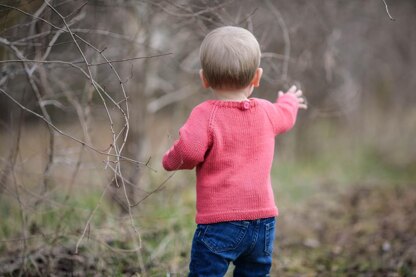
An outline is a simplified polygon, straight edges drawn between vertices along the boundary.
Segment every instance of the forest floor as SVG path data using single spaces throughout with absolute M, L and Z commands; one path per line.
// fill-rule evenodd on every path
M 274 268 L 274 276 L 416 276 L 416 184 L 411 185 L 390 187 L 383 186 L 354 186 L 343 192 L 335 192 L 330 189 L 315 196 L 304 206 L 288 212 L 282 218 L 279 227 L 276 257 L 277 262 Z
M 272 276 L 416 276 L 416 184 L 395 186 L 357 185 L 342 191 L 329 188 L 309 198 L 304 204 L 286 209 L 279 217 L 277 227 L 277 235 Z M 184 242 L 176 248 L 176 254 L 158 259 L 135 258 L 129 254 L 111 255 L 82 248 L 79 255 L 75 255 L 73 245 L 57 244 L 51 243 L 29 251 L 25 259 L 19 259 L 19 253 L 2 253 L 0 260 L 0 276 L 186 276 L 189 242 Z M 165 235 L 153 234 L 144 235 L 143 240 L 150 240 L 153 236 L 159 247 L 145 247 L 142 256 L 157 256 L 158 249 L 167 249 L 160 246 L 169 234 L 162 231 Z M 177 273 L 168 273 L 162 263 L 177 264 Z M 117 243 L 107 242 L 113 246 L 121 246 L 129 243 L 121 241 Z M 192 235 L 192 229 L 184 237 Z M 148 274 L 140 274 L 144 268 Z

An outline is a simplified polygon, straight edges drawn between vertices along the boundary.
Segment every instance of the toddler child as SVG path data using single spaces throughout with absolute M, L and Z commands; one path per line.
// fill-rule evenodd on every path
M 179 138 L 163 157 L 163 166 L 167 171 L 196 168 L 196 190 L 197 194 L 196 207 L 196 220 L 197 226 L 192 245 L 189 276 L 224 276 L 231 261 L 235 265 L 234 276 L 268 276 L 271 268 L 275 225 L 275 218 L 278 214 L 271 185 L 270 172 L 274 154 L 275 136 L 292 128 L 296 119 L 298 108 L 307 108 L 301 93 L 294 85 L 286 93 L 280 92 L 276 103 L 256 98 L 248 98 L 260 82 L 263 69 L 259 68 L 261 55 L 259 44 L 253 35 L 243 28 L 227 26 L 212 30 L 203 40 L 200 50 L 201 69 L 200 76 L 204 88 L 211 88 L 215 97 L 196 106 L 179 132 Z

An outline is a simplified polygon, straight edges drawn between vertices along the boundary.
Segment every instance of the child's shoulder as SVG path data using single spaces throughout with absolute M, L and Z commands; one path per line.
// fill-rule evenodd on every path
M 211 105 L 209 100 L 208 100 L 199 104 L 193 108 L 190 114 L 190 117 L 197 117 L 204 118 L 209 117 L 212 111 L 212 105 Z
M 268 100 L 260 98 L 251 98 L 253 99 L 261 106 L 268 107 L 273 106 L 273 103 Z
M 192 110 L 192 112 L 200 112 L 204 113 L 205 112 L 210 112 L 212 109 L 212 105 L 211 100 L 205 100 L 205 101 L 195 106 Z

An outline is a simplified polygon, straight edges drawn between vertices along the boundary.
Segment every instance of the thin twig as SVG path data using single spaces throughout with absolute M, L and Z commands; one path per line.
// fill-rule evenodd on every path
M 53 27 L 54 28 L 59 30 L 63 28 L 61 28 L 59 27 L 40 17 L 36 16 L 16 7 L 4 4 L 0 4 L 0 7 L 4 7 L 8 8 L 13 9 L 22 13 L 26 15 L 41 21 Z
M 27 236 L 27 232 L 26 213 L 24 208 L 23 203 L 18 186 L 18 181 L 15 170 L 16 163 L 16 159 L 19 153 L 19 148 L 20 148 L 22 128 L 23 116 L 22 111 L 20 111 L 19 116 L 18 123 L 16 127 L 17 131 L 15 139 L 15 147 L 12 152 L 9 161 L 10 159 L 11 174 L 13 178 L 13 182 L 16 196 L 16 199 L 19 204 L 19 209 L 21 224 L 21 232 L 24 238 Z M 23 239 L 22 244 L 23 242 L 22 256 L 23 268 L 27 267 L 26 266 L 26 259 L 25 257 L 28 250 L 27 247 L 27 241 Z
M 22 109 L 41 119 L 49 125 L 57 132 L 61 135 L 71 139 L 83 145 L 97 153 L 103 155 L 117 158 L 117 157 L 121 160 L 129 162 L 138 165 L 142 165 L 146 166 L 146 165 L 146 163 L 137 161 L 133 159 L 129 158 L 119 155 L 108 153 L 100 150 L 85 142 L 66 133 L 58 128 L 51 122 L 47 120 L 41 115 L 31 110 L 23 105 L 15 99 L 9 94 L 7 92 L 0 88 L 0 92 L 1 92 Z M 147 165 L 152 170 L 157 171 L 148 165 Z
M 91 82 L 102 101 L 107 114 L 107 116 L 110 122 L 110 129 L 112 133 L 113 139 L 113 150 L 116 156 L 115 157 L 117 161 L 116 166 L 116 170 L 121 174 L 120 164 L 120 160 L 119 156 L 124 147 L 126 142 L 129 129 L 129 117 L 128 104 L 126 100 L 125 104 L 126 108 L 126 113 L 107 93 L 106 95 L 116 106 L 123 115 L 125 122 L 126 127 L 124 140 L 119 148 L 116 142 L 116 135 L 114 129 L 114 124 L 106 102 L 101 93 L 106 91 L 94 80 L 89 66 L 89 63 L 85 55 L 75 37 L 76 36 L 71 30 L 63 15 L 58 12 L 50 3 L 48 0 L 43 0 L 48 6 L 56 15 L 60 17 L 72 39 L 73 40 L 87 67 L 88 74 L 90 77 Z M 76 37 L 80 39 L 85 43 L 86 43 L 95 50 L 99 52 L 102 57 L 106 60 L 113 71 L 119 80 L 121 89 L 125 98 L 127 97 L 124 86 L 118 73 L 113 66 L 108 60 L 103 53 L 104 52 L 99 50 L 93 46 L 85 40 L 78 36 Z M 129 200 L 126 191 L 125 187 L 124 178 L 122 178 L 123 190 L 125 191 L 126 199 L 129 205 L 129 214 L 131 219 L 132 217 Z M 131 221 L 133 229 L 137 230 L 132 219 Z M 100 87 L 102 91 L 99 90 L 99 86 Z
M 19 59 L 10 59 L 8 60 L 1 60 L 0 63 L 9 63 L 24 62 L 28 62 L 44 64 L 62 64 L 71 66 L 76 68 L 89 77 L 87 73 L 81 68 L 80 67 L 75 65 L 76 64 L 83 64 L 85 63 L 81 61 L 73 62 L 58 60 L 41 60 Z M 94 63 L 89 64 L 89 66 L 93 66 L 108 65 L 108 63 L 117 63 L 135 60 L 153 58 L 165 56 L 173 54 L 174 53 L 164 53 L 162 54 L 136 57 L 117 60 L 109 60 L 108 62 Z M 5 44 L 6 42 L 5 38 L 0 38 L 0 43 L 4 42 Z M 14 45 L 16 45 L 15 44 L 7 42 L 7 44 Z
M 271 12 L 274 14 L 283 33 L 283 37 L 285 45 L 284 52 L 284 60 L 283 65 L 282 80 L 285 81 L 287 80 L 288 68 L 290 56 L 291 48 L 291 44 L 288 29 L 286 24 L 279 10 L 274 6 L 270 0 L 267 0 L 266 3 Z
M 131 206 L 132 207 L 138 206 L 138 205 L 144 201 L 150 196 L 155 193 L 161 191 L 164 187 L 164 185 L 178 172 L 176 171 L 175 171 L 167 177 L 161 184 L 152 191 L 150 192 L 140 200 Z
M 111 37 L 115 39 L 122 39 L 128 41 L 132 43 L 137 43 L 136 41 L 127 36 L 126 36 L 116 33 L 104 30 L 96 29 L 91 29 L 75 28 L 71 30 L 75 33 L 96 34 Z M 35 39 L 40 37 L 44 37 L 59 31 L 63 30 L 65 29 L 57 29 L 59 30 L 52 31 L 42 32 L 28 36 L 26 36 L 17 40 L 12 42 L 12 44 L 15 44 Z
M 34 60 L 24 59 L 11 59 L 7 60 L 0 60 L 0 64 L 5 63 L 25 63 L 29 62 L 45 64 L 61 64 L 70 66 L 75 68 L 78 70 L 89 79 L 89 77 L 85 70 L 78 66 L 73 63 L 59 60 L 49 61 Z M 2 42 L 2 38 L 0 38 L 0 43 Z
M 87 1 L 82 4 L 81 5 L 81 6 L 77 8 L 73 11 L 64 17 L 66 18 L 70 17 L 75 14 L 81 11 L 88 3 L 88 1 Z
M 117 63 L 129 61 L 136 60 L 151 58 L 160 57 L 170 55 L 174 53 L 168 52 L 170 53 L 166 53 L 155 55 L 139 57 L 129 58 L 117 60 L 110 60 L 105 62 L 97 63 L 92 63 L 88 65 L 90 66 L 96 66 L 103 65 L 107 65 L 110 63 Z
M 41 94 L 39 89 L 33 78 L 33 70 L 24 62 L 22 62 L 23 68 L 26 76 L 38 103 L 41 110 L 42 114 L 46 121 L 51 121 L 50 115 L 43 104 Z M 44 168 L 42 180 L 44 186 L 44 190 L 46 190 L 48 186 L 48 179 L 53 162 L 54 152 L 54 133 L 50 125 L 47 125 L 49 133 L 48 161 Z M 8 44 L 8 46 L 14 53 L 17 58 L 21 60 L 25 58 L 23 54 L 16 46 Z M 6 42 L 7 44 L 7 39 Z
M 78 254 L 79 252 L 79 246 L 85 236 L 90 225 L 92 219 L 94 215 L 98 209 L 108 189 L 110 185 L 110 184 L 106 186 L 100 197 L 98 202 L 88 218 L 82 233 L 77 242 L 75 248 L 75 254 Z
M 388 5 L 386 1 L 387 0 L 382 0 L 385 5 L 386 12 L 388 16 L 391 21 L 395 21 L 396 19 L 392 17 L 389 11 Z

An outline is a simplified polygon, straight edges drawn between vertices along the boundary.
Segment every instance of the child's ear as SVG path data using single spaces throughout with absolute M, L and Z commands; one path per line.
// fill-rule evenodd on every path
M 210 86 L 203 73 L 203 71 L 204 70 L 200 69 L 199 74 L 203 88 L 207 88 L 206 89 L 210 87 Z
M 259 87 L 261 78 L 263 73 L 263 69 L 261 68 L 257 68 L 255 74 L 251 83 L 254 87 Z

